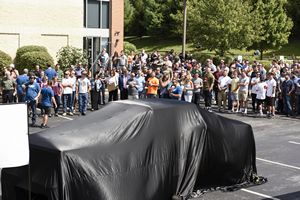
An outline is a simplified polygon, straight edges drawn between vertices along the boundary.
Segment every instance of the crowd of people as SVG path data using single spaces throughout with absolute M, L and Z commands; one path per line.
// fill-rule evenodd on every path
M 300 115 L 300 64 L 296 60 L 289 64 L 282 61 L 273 60 L 271 65 L 267 66 L 255 61 L 251 63 L 247 60 L 241 61 L 236 59 L 231 63 L 225 63 L 223 59 L 217 66 L 212 59 L 207 59 L 205 63 L 201 63 L 191 57 L 185 56 L 185 60 L 181 54 L 177 54 L 173 51 L 163 53 L 155 52 L 148 54 L 143 50 L 137 54 L 133 53 L 126 55 L 122 50 L 119 55 L 117 51 L 110 57 L 104 48 L 99 57 L 97 65 L 89 68 L 83 67 L 81 63 L 71 66 L 64 66 L 64 72 L 58 63 L 53 67 L 49 65 L 45 66 L 44 71 L 38 64 L 32 72 L 25 69 L 21 75 L 12 64 L 4 70 L 4 76 L 0 83 L 0 87 L 3 103 L 22 102 L 27 102 L 31 112 L 32 127 L 36 125 L 37 107 L 41 109 L 43 117 L 42 128 L 48 127 L 48 117 L 52 115 L 52 106 L 54 116 L 63 115 L 73 115 L 77 110 L 82 116 L 86 115 L 89 104 L 91 110 L 98 110 L 100 104 L 106 104 L 106 90 L 108 94 L 108 101 L 131 99 L 132 100 L 146 98 L 165 98 L 188 102 L 200 105 L 204 99 L 204 108 L 212 113 L 212 105 L 216 104 L 218 112 L 240 113 L 247 116 L 249 110 L 258 116 L 266 116 L 270 119 L 277 114 L 284 114 L 288 116 L 295 116 Z

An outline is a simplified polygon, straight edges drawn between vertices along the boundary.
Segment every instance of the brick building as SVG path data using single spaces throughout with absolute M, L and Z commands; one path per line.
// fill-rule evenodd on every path
M 124 0 L 33 0 L 0 0 L 0 49 L 10 55 L 14 58 L 17 49 L 22 46 L 29 45 L 41 45 L 47 47 L 49 52 L 55 61 L 56 54 L 61 47 L 68 45 L 88 50 L 90 58 L 90 62 L 93 62 L 103 47 L 107 48 L 111 52 L 123 50 L 124 26 Z

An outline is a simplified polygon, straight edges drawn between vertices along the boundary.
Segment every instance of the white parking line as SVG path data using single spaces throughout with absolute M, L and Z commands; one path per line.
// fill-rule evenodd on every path
M 71 118 L 60 115 L 58 115 L 58 117 L 63 118 L 69 120 L 74 120 Z
M 278 200 L 280 199 L 267 195 L 263 194 L 249 190 L 245 189 L 241 189 L 241 191 L 242 191 L 253 194 L 259 196 L 269 199 Z
M 290 168 L 300 170 L 300 167 L 298 167 L 294 166 L 281 163 L 268 160 L 259 158 L 255 158 L 258 160 L 263 161 L 269 163 L 278 165 Z
M 300 145 L 300 143 L 299 142 L 289 141 L 288 142 L 292 144 Z
M 245 189 L 241 189 L 242 191 L 247 192 L 251 194 L 254 194 L 258 196 L 270 199 L 279 200 L 280 200 L 280 199 L 273 197 L 272 197 L 268 195 L 263 194 L 249 190 Z

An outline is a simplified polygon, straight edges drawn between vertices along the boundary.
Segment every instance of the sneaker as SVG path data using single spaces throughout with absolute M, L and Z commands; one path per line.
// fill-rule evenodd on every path
M 41 128 L 44 129 L 44 128 L 48 128 L 50 127 L 46 124 L 41 124 Z
M 36 124 L 35 123 L 31 123 L 30 126 L 32 127 L 36 127 Z
M 71 116 L 73 116 L 73 113 L 71 112 L 67 113 Z
M 212 112 L 212 110 L 209 106 L 208 111 L 208 112 Z
M 66 113 L 63 113 L 62 116 L 66 116 Z
M 54 113 L 56 114 L 53 116 L 58 117 L 58 113 Z

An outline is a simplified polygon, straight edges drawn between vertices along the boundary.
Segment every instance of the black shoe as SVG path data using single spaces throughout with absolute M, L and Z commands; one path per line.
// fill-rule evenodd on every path
M 32 127 L 36 127 L 36 124 L 35 123 L 31 123 L 30 126 Z
M 49 128 L 49 126 L 47 125 L 41 124 L 41 128 L 44 129 L 45 128 Z
M 87 114 L 83 112 L 84 113 L 80 113 L 84 116 Z
M 52 116 L 52 114 L 49 114 L 48 117 L 51 118 Z

